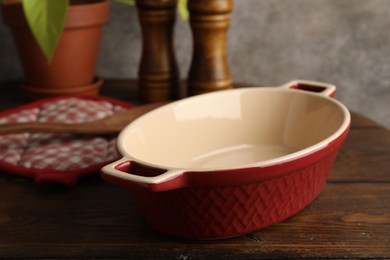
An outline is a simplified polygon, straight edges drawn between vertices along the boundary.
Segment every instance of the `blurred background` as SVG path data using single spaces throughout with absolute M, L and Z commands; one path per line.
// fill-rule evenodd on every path
M 315 0 L 236 0 L 228 36 L 228 56 L 232 77 L 235 82 L 276 86 L 293 79 L 303 79 L 327 82 L 337 85 L 336 98 L 352 110 L 361 113 L 390 128 L 390 0 Z M 110 22 L 105 26 L 97 70 L 97 74 L 106 79 L 125 79 L 136 78 L 141 49 L 141 35 L 136 8 L 112 2 Z M 22 81 L 23 75 L 11 37 L 9 29 L 0 22 L 0 82 Z M 178 17 L 175 34 L 176 55 L 181 69 L 181 78 L 186 79 L 191 59 L 192 49 L 192 38 L 189 24 Z

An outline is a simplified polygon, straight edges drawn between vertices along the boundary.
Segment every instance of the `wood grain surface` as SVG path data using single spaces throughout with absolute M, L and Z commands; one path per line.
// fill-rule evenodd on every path
M 350 259 L 363 258 L 390 259 L 390 131 L 364 116 L 352 112 L 352 125 L 350 134 L 342 148 L 324 189 L 318 198 L 301 212 L 285 221 L 265 229 L 246 235 L 229 239 L 210 241 L 195 241 L 179 239 L 163 235 L 152 229 L 144 222 L 131 191 L 113 186 L 102 181 L 98 174 L 84 179 L 76 186 L 70 188 L 52 184 L 39 185 L 30 180 L 14 176 L 6 172 L 0 172 L 0 258 L 54 258 L 58 259 L 81 258 L 178 259 L 288 259 L 295 258 L 324 259 Z M 107 81 L 103 88 L 103 94 L 129 101 L 134 100 L 136 84 L 132 81 Z M 5 83 L 0 86 L 0 109 L 4 110 L 26 102 L 14 83 Z

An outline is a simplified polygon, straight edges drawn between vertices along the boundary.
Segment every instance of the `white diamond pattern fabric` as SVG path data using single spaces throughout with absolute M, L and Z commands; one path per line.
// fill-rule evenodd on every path
M 24 134 L 6 135 L 0 135 L 0 166 L 6 166 L 5 168 L 25 173 L 30 169 L 38 175 L 40 170 L 44 171 L 47 177 L 50 170 L 55 174 L 74 173 L 81 174 L 83 170 L 90 171 L 97 170 L 91 168 L 110 162 L 120 157 L 116 149 L 116 136 L 95 136 L 63 134 L 36 134 L 22 133 Z M 41 103 L 39 107 L 32 108 L 19 111 L 0 117 L 0 124 L 15 122 L 31 122 L 35 121 L 44 122 L 52 122 L 75 123 L 97 120 L 110 116 L 117 111 L 131 107 L 131 104 L 116 102 L 110 99 L 86 99 L 78 97 L 70 97 L 68 98 L 56 99 Z M 53 179 L 58 180 L 58 175 Z

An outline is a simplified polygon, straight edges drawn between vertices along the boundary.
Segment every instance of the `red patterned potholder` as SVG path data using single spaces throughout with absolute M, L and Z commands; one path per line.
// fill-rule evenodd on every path
M 0 135 L 0 169 L 22 176 L 33 178 L 39 183 L 48 182 L 55 182 L 73 186 L 81 176 L 98 172 L 102 166 L 119 158 L 116 148 L 116 136 L 77 135 L 67 134 L 46 134 L 42 133 L 36 134 L 22 133 L 24 134 Z M 101 96 L 90 95 L 72 96 L 46 99 L 0 113 L 0 124 L 15 122 L 31 122 L 36 121 L 47 122 L 76 123 L 97 120 L 111 115 L 117 111 L 132 108 L 132 104 Z

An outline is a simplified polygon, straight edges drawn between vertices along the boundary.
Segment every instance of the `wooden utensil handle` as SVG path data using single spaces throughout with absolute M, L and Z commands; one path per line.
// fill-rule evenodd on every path
M 42 122 L 30 122 L 26 123 L 17 123 L 1 124 L 0 127 L 0 135 L 12 134 L 29 133 L 65 133 L 74 132 L 74 126 L 71 125 L 73 124 L 58 123 Z

